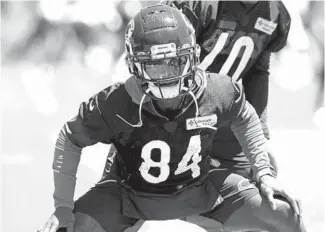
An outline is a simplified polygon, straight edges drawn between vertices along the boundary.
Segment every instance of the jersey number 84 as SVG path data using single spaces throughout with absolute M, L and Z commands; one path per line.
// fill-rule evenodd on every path
M 143 161 L 139 169 L 142 176 L 146 181 L 153 184 L 157 184 L 167 180 L 170 175 L 171 170 L 169 165 L 171 156 L 171 151 L 170 147 L 166 142 L 159 140 L 153 140 L 146 144 L 142 149 L 141 156 Z M 186 152 L 179 163 L 177 168 L 174 172 L 174 175 L 178 175 L 190 170 L 192 171 L 192 177 L 195 178 L 200 175 L 200 168 L 198 164 L 202 159 L 200 154 L 201 148 L 201 142 L 200 135 L 196 135 L 191 137 Z M 159 149 L 161 157 L 159 162 L 152 160 L 151 155 L 153 149 Z M 151 167 L 155 167 L 160 169 L 160 174 L 157 176 L 150 174 L 149 171 Z

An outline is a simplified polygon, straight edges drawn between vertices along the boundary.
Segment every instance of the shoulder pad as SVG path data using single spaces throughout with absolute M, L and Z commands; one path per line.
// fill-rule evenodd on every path
M 231 103 L 233 100 L 239 98 L 237 97 L 241 95 L 242 90 L 240 86 L 236 83 L 228 76 L 215 73 L 208 73 L 207 81 L 208 79 L 207 88 L 209 93 L 217 98 L 222 101 L 225 102 Z
M 118 95 L 119 89 L 124 86 L 124 83 L 122 82 L 117 82 L 99 92 L 97 95 L 97 98 L 100 100 L 107 100 L 113 97 L 114 99 L 116 94 Z
M 290 15 L 288 11 L 284 5 L 282 1 L 270 1 L 270 10 L 271 18 L 276 18 L 277 25 L 277 29 L 275 33 L 276 33 L 269 45 L 267 49 L 271 52 L 277 52 L 281 50 L 286 45 L 289 32 L 290 31 L 291 19 Z

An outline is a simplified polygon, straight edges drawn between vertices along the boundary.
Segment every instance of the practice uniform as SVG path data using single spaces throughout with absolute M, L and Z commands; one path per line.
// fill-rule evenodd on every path
M 108 144 L 112 143 L 118 149 L 116 170 L 108 173 L 96 186 L 75 202 L 74 209 L 76 220 L 75 227 L 88 225 L 90 229 L 99 225 L 106 231 L 121 231 L 133 225 L 138 219 L 149 220 L 163 220 L 180 218 L 196 214 L 200 214 L 223 222 L 249 198 L 258 194 L 258 189 L 246 179 L 227 170 L 213 169 L 210 163 L 211 144 L 216 133 L 221 127 L 231 125 L 253 165 L 254 175 L 256 179 L 265 174 L 271 174 L 271 167 L 263 145 L 265 139 L 257 116 L 250 104 L 246 101 L 240 85 L 233 82 L 229 77 L 211 73 L 207 75 L 200 72 L 202 82 L 194 92 L 196 101 L 189 95 L 185 95 L 183 107 L 176 117 L 168 118 L 158 113 L 150 97 L 143 98 L 144 94 L 136 83 L 135 77 L 131 77 L 125 84 L 117 84 L 107 88 L 95 95 L 87 102 L 82 103 L 77 117 L 66 123 L 57 142 L 53 166 L 55 175 L 55 189 L 54 198 L 56 207 L 73 207 L 73 196 L 69 195 L 75 183 L 73 177 L 69 180 L 66 176 L 74 176 L 65 172 L 80 161 L 81 148 L 100 142 Z M 60 180 L 62 175 L 66 177 Z

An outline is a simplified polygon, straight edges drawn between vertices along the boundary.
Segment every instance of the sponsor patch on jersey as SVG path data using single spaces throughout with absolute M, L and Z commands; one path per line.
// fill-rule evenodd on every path
M 271 21 L 265 19 L 261 17 L 258 17 L 258 18 L 255 24 L 254 28 L 267 34 L 270 35 L 273 33 L 277 26 L 277 23 L 275 23 Z
M 195 129 L 208 127 L 213 126 L 217 123 L 217 115 L 215 114 L 206 116 L 201 117 L 193 118 L 186 119 L 186 126 L 187 130 L 191 130 Z

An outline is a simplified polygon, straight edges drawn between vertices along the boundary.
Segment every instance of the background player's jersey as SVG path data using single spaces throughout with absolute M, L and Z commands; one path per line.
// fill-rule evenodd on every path
M 236 80 L 240 79 L 257 61 L 259 57 L 264 52 L 277 52 L 285 46 L 290 26 L 290 17 L 286 9 L 281 1 L 255 1 L 257 2 L 242 1 L 162 1 L 165 3 L 180 8 L 193 24 L 196 31 L 197 38 L 197 42 L 201 47 L 201 68 L 216 73 L 225 74 Z
M 143 104 L 141 112 L 143 125 L 139 127 L 131 126 L 139 121 L 139 106 L 129 92 L 125 86 L 136 86 L 132 77 L 125 85 L 119 84 L 108 88 L 93 97 L 86 103 L 82 103 L 77 120 L 81 121 L 83 126 L 83 132 L 96 142 L 113 143 L 118 152 L 118 159 L 124 169 L 122 173 L 124 179 L 133 189 L 146 192 L 163 193 L 175 192 L 179 188 L 192 183 L 208 174 L 210 146 L 216 131 L 212 129 L 201 127 L 203 124 L 218 127 L 227 124 L 238 115 L 245 101 L 240 89 L 237 89 L 229 77 L 215 77 L 216 74 L 210 74 L 214 76 L 208 79 L 207 87 L 198 98 L 199 112 L 199 118 L 195 119 L 196 107 L 190 95 L 186 99 L 184 105 L 188 105 L 179 116 L 171 121 L 156 112 L 150 99 Z M 68 138 L 74 143 L 77 139 L 78 133 L 71 133 Z M 74 124 L 68 125 L 73 132 Z
M 268 86 L 270 53 L 279 51 L 285 46 L 290 26 L 290 16 L 285 7 L 281 1 L 189 1 L 162 1 L 162 3 L 174 6 L 182 10 L 185 15 L 189 18 L 196 30 L 197 42 L 201 47 L 201 62 L 200 67 L 209 71 L 222 74 L 226 74 L 236 80 L 242 81 L 247 100 L 251 103 L 260 117 L 266 138 L 269 138 L 269 133 L 266 121 L 266 113 L 268 94 Z M 241 161 L 243 166 L 249 166 L 248 161 L 241 152 L 241 148 L 237 142 L 235 137 L 229 128 L 224 128 L 219 131 L 215 138 L 214 146 L 213 150 L 218 151 L 218 154 L 212 154 L 220 159 L 229 160 L 234 160 L 237 164 Z

